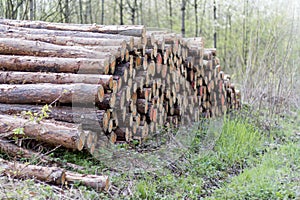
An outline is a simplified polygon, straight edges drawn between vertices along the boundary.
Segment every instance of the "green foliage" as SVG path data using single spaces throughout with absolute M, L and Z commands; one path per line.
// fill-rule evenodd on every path
M 43 106 L 39 112 L 26 111 L 25 114 L 25 115 L 29 117 L 29 120 L 33 122 L 34 121 L 36 121 L 38 123 L 44 119 L 49 117 L 49 114 L 47 113 L 51 112 L 50 107 L 52 106 L 48 106 L 47 104 Z
M 225 120 L 223 128 L 222 133 L 215 147 L 215 151 L 218 153 L 218 157 L 226 163 L 231 164 L 238 163 L 242 163 L 244 159 L 256 153 L 258 148 L 262 148 L 264 141 L 260 132 L 258 131 L 251 125 L 242 119 L 236 119 L 232 120 L 226 119 Z

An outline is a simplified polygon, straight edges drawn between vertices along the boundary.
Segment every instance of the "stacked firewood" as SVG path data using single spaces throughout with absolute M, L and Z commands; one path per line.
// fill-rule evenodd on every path
M 35 21 L 21 21 L 0 19 L 0 95 L 0 133 L 7 138 L 11 137 L 18 127 L 22 127 L 25 135 L 51 145 L 60 145 L 64 147 L 77 150 L 88 149 L 92 154 L 100 148 L 111 143 L 137 141 L 141 142 L 155 133 L 159 133 L 160 127 L 181 126 L 188 125 L 201 119 L 220 116 L 229 109 L 237 109 L 241 106 L 240 93 L 230 81 L 230 76 L 225 74 L 221 69 L 219 60 L 216 56 L 216 49 L 205 49 L 203 38 L 183 38 L 176 34 L 162 31 L 146 31 L 145 26 L 113 26 L 52 23 Z M 45 119 L 37 122 L 24 119 L 24 112 L 36 118 L 42 114 Z M 50 112 L 43 110 L 45 105 L 49 105 Z

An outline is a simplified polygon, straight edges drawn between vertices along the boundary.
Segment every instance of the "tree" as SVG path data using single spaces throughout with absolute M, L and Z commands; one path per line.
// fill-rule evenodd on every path
M 187 0 L 182 0 L 181 9 L 182 14 L 181 19 L 181 31 L 182 37 L 185 37 L 185 14 L 186 4 Z

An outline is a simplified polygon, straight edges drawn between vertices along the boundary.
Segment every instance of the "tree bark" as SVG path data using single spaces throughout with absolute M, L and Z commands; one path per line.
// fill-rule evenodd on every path
M 70 183 L 73 184 L 79 182 L 83 185 L 94 188 L 98 191 L 103 190 L 108 190 L 109 186 L 109 181 L 108 176 L 81 174 L 65 170 L 61 168 L 53 167 L 45 167 L 41 166 L 24 164 L 16 162 L 10 162 L 0 158 L 0 166 L 1 170 L 0 172 L 13 177 L 20 178 L 35 178 L 39 180 L 47 183 L 51 183 L 59 185 L 62 185 L 66 183 Z
M 80 83 L 91 84 L 102 85 L 102 87 L 106 90 L 112 90 L 113 88 L 113 76 L 111 75 L 105 75 L 87 74 L 89 75 L 83 74 L 60 73 L 54 73 L 32 72 L 24 72 L 4 71 L 0 71 L 0 84 L 25 84 L 46 83 L 59 84 Z
M 101 3 L 101 24 L 104 25 L 104 4 L 105 0 L 102 0 Z
M 11 103 L 30 104 L 34 103 L 47 104 L 51 104 L 52 102 L 56 102 L 66 104 L 87 104 L 92 105 L 99 102 L 103 101 L 104 95 L 104 91 L 102 85 L 82 84 L 70 84 L 66 85 L 62 84 L 18 84 L 14 85 L 0 84 L 0 103 Z
M 186 4 L 186 0 L 182 0 L 181 10 L 182 14 L 181 25 L 181 31 L 182 37 L 185 37 L 185 14 Z
M 35 178 L 41 181 L 48 183 L 53 183 L 59 185 L 61 185 L 65 183 L 66 179 L 66 174 L 64 169 L 62 169 L 55 167 L 45 167 L 33 165 L 23 164 L 16 162 L 10 162 L 0 158 L 0 172 L 13 177 L 20 178 Z
M 85 32 L 77 31 L 61 30 L 41 29 L 26 28 L 15 26 L 10 26 L 3 24 L 0 23 L 0 31 L 5 35 L 10 33 L 14 34 L 25 35 L 43 35 L 43 37 L 49 37 L 53 38 L 60 37 L 78 37 L 84 41 L 88 39 L 85 38 L 97 38 L 97 39 L 101 38 L 105 39 L 118 40 L 122 39 L 128 41 L 126 42 L 134 41 L 137 43 L 142 39 L 139 37 L 128 36 L 124 35 L 108 34 L 93 32 Z M 36 36 L 31 36 L 34 37 Z
M 7 140 L 3 139 L 0 139 L 0 152 L 4 153 L 12 157 L 17 158 L 22 158 L 33 159 L 40 162 L 47 163 L 54 163 L 60 166 L 64 166 L 77 170 L 85 170 L 85 168 L 72 163 L 64 162 L 59 161 L 61 160 L 55 160 L 54 162 L 54 159 L 47 156 L 47 155 L 39 153 L 29 149 L 26 149 L 24 148 L 11 143 Z
M 57 30 L 68 31 L 72 31 L 93 32 L 100 33 L 113 34 L 117 34 L 130 36 L 141 37 L 145 37 L 146 31 L 145 27 L 142 25 L 124 25 L 122 24 L 118 26 L 116 25 L 106 25 L 84 24 L 75 24 L 55 23 L 39 21 L 22 21 L 16 20 L 0 19 L 0 24 L 2 24 L 12 26 L 28 28 L 41 29 Z M 124 6 L 120 4 L 120 8 Z
M 102 131 L 106 131 L 108 128 L 108 124 L 109 118 L 107 115 L 105 110 L 98 110 L 94 107 L 95 108 L 77 107 L 65 107 L 67 106 L 55 107 L 49 106 L 49 110 L 47 119 L 53 119 L 59 121 L 67 122 L 72 123 L 81 124 L 84 130 L 90 130 L 98 133 Z M 23 114 L 29 111 L 33 114 L 36 113 L 40 114 L 44 106 L 38 105 L 16 104 L 0 104 L 0 113 L 10 115 L 18 115 Z
M 120 0 L 119 6 L 120 12 L 120 25 L 124 25 L 123 18 L 123 0 Z
M 66 123 L 59 123 L 59 124 L 47 122 L 41 122 L 37 123 L 26 119 L 13 117 L 8 115 L 0 115 L 0 133 L 7 137 L 18 136 L 23 136 L 21 135 L 16 135 L 12 132 L 19 128 L 23 128 L 24 136 L 44 142 L 50 145 L 57 146 L 61 145 L 62 146 L 69 149 L 77 150 L 82 151 L 86 134 L 80 126 L 74 124 Z
M 66 176 L 65 178 L 68 183 L 75 183 L 79 182 L 83 185 L 90 187 L 98 191 L 103 190 L 108 190 L 109 186 L 109 181 L 108 176 L 93 175 L 81 174 L 69 171 L 66 171 Z
M 53 72 L 60 73 L 62 72 L 67 73 L 90 74 L 109 74 L 109 62 L 105 59 L 98 59 L 76 58 L 69 58 L 47 57 L 21 56 L 0 55 L 0 70 L 17 71 L 25 71 L 40 72 L 38 71 L 47 72 Z
M 53 57 L 76 58 L 85 58 L 102 59 L 109 58 L 110 53 L 102 53 L 93 51 L 82 47 L 74 46 L 65 46 L 57 45 L 39 41 L 34 41 L 17 38 L 0 38 L 0 53 L 7 55 L 19 55 L 32 56 Z

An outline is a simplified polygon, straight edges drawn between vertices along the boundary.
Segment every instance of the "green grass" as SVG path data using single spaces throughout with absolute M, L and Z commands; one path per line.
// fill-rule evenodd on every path
M 266 154 L 259 159 L 260 163 L 256 166 L 252 168 L 246 169 L 238 176 L 232 178 L 231 182 L 226 184 L 221 188 L 215 191 L 211 199 L 293 199 L 300 198 L 300 142 L 296 143 L 289 143 L 282 146 L 279 149 Z
M 215 124 L 212 120 L 205 128 L 205 123 L 201 125 L 202 129 L 196 131 L 194 140 L 186 151 L 181 151 L 182 155 L 168 165 L 162 165 L 156 168 L 123 170 L 117 170 L 107 169 L 105 161 L 97 160 L 83 152 L 77 153 L 60 150 L 53 151 L 52 157 L 63 162 L 70 162 L 85 167 L 84 173 L 101 173 L 110 174 L 110 179 L 113 187 L 107 192 L 100 193 L 88 188 L 75 185 L 68 190 L 65 197 L 79 197 L 85 199 L 202 199 L 300 199 L 300 132 L 299 119 L 288 118 L 280 122 L 281 126 L 266 132 L 256 126 L 256 121 L 247 117 L 233 116 L 220 119 Z M 59 189 L 49 190 L 49 185 L 39 183 L 38 188 L 34 188 L 35 183 L 31 180 L 20 182 L 25 185 L 9 192 L 10 196 L 20 198 L 23 194 L 25 199 L 29 197 L 31 192 L 39 193 L 44 198 L 55 199 L 59 197 Z M 13 181 L 0 179 L 1 185 L 11 185 Z M 118 165 L 118 157 L 113 161 Z M 152 158 L 157 160 L 153 163 L 158 163 L 160 159 Z

